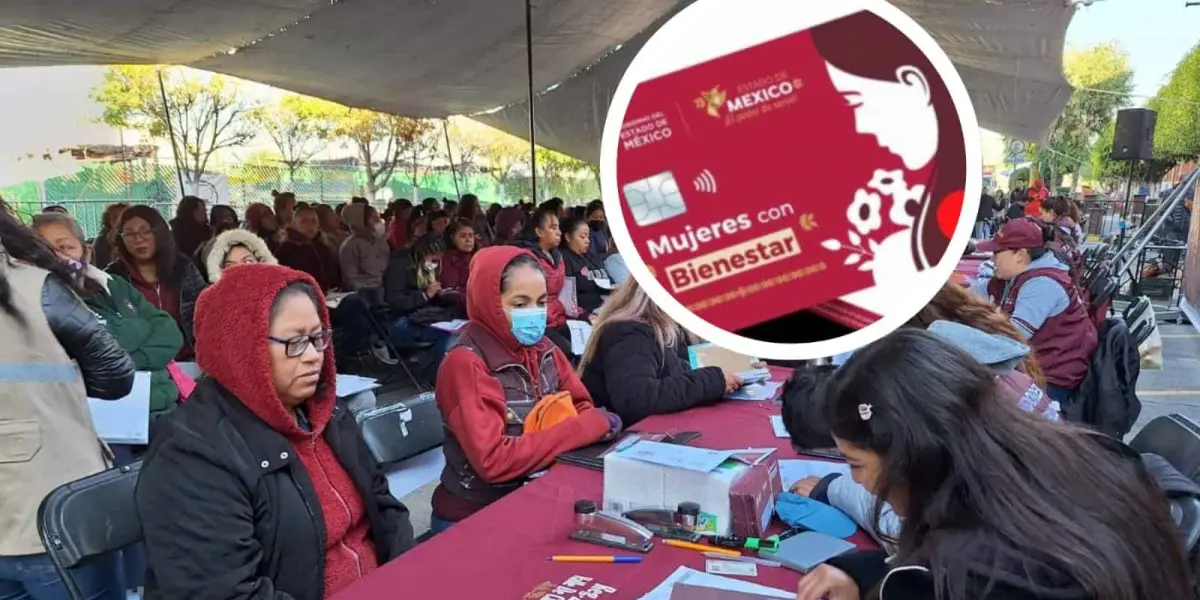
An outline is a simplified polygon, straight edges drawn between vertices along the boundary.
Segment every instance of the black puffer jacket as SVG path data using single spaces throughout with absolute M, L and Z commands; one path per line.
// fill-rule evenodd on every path
M 319 600 L 323 597 L 325 524 L 313 482 L 288 439 L 268 426 L 214 379 L 204 377 L 186 403 L 174 412 L 154 438 L 144 462 L 135 496 L 151 560 L 145 598 L 184 597 L 201 598 L 211 594 L 236 592 L 238 598 Z M 338 405 L 322 435 L 362 496 L 379 564 L 386 563 L 414 545 L 407 508 L 389 493 L 388 483 L 366 447 L 350 411 Z
M 123 350 L 96 316 L 70 288 L 52 276 L 47 276 L 43 285 L 41 300 L 44 313 L 51 330 L 64 350 L 78 364 L 89 397 L 104 399 L 119 399 L 128 394 L 132 387 L 135 373 L 133 361 L 127 352 Z
M 596 255 L 590 252 L 580 255 L 573 252 L 569 249 L 563 248 L 562 254 L 565 265 L 565 277 L 574 280 L 576 301 L 579 307 L 583 310 L 585 315 L 590 314 L 599 308 L 610 291 L 597 285 L 596 280 L 610 280 L 602 261 L 602 256 L 598 261 Z
M 650 325 L 625 320 L 606 325 L 600 330 L 594 354 L 585 368 L 582 379 L 597 407 L 605 408 L 619 415 L 627 426 L 652 415 L 673 413 L 716 402 L 723 397 L 725 389 L 724 375 L 718 367 L 706 367 L 695 370 L 672 349 L 663 349 L 658 343 Z

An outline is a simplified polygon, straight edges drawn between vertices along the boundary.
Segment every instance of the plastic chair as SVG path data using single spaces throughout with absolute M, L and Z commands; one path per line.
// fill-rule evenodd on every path
M 134 493 L 140 472 L 141 460 L 128 465 L 109 470 L 62 485 L 46 496 L 40 504 L 37 517 L 39 535 L 72 600 L 87 600 L 73 576 L 73 570 L 88 560 L 123 549 L 142 540 L 142 530 L 136 509 Z
M 1149 422 L 1128 445 L 1138 453 L 1150 453 L 1159 455 L 1183 475 L 1200 483 L 1200 425 L 1185 416 L 1177 413 L 1158 417 Z

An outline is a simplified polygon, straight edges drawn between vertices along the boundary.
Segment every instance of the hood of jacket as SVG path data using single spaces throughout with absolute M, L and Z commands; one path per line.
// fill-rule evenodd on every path
M 536 239 L 530 239 L 527 237 L 519 237 L 512 242 L 514 246 L 526 250 L 535 256 L 539 261 L 550 264 L 551 267 L 556 267 L 562 262 L 562 251 L 556 246 L 549 251 L 549 257 L 540 247 Z
M 929 325 L 927 330 L 933 334 L 969 353 L 975 359 L 999 374 L 1010 372 L 1028 356 L 1031 350 L 1028 346 L 1005 336 L 987 333 L 981 330 L 956 322 L 940 320 Z
M 510 246 L 493 246 L 478 251 L 470 262 L 469 275 L 470 285 L 466 288 L 467 311 L 469 319 L 480 326 L 499 342 L 514 358 L 523 362 L 528 358 L 535 364 L 538 355 L 549 347 L 550 343 L 544 336 L 534 347 L 523 347 L 512 334 L 507 315 L 502 307 L 500 298 L 501 280 L 504 269 L 512 260 L 521 255 L 530 255 L 528 251 Z
M 86 264 L 83 273 L 83 277 L 96 283 L 103 287 L 106 293 L 111 295 L 110 282 L 113 276 L 101 269 L 91 264 Z
M 224 232 L 216 237 L 206 259 L 206 267 L 210 283 L 217 283 L 221 277 L 225 258 L 227 254 L 233 247 L 240 246 L 247 248 L 256 258 L 260 263 L 274 265 L 279 263 L 263 239 L 251 231 L 242 229 L 233 229 Z
M 344 207 L 341 216 L 343 221 L 352 233 L 360 235 L 370 235 L 366 225 L 366 210 L 367 206 L 359 203 L 352 203 Z
M 277 394 L 272 373 L 268 339 L 271 307 L 280 291 L 294 282 L 304 282 L 313 287 L 318 300 L 318 308 L 323 325 L 328 329 L 330 321 L 323 294 L 314 279 L 305 273 L 277 265 L 247 264 L 230 270 L 199 296 L 195 310 L 196 360 L 202 371 L 219 383 L 259 418 L 277 432 L 294 439 L 306 439 L 320 434 L 330 419 L 335 405 L 335 384 L 336 370 L 332 343 L 325 350 L 320 384 L 315 395 L 305 403 L 305 414 L 311 424 L 311 433 L 302 429 Z

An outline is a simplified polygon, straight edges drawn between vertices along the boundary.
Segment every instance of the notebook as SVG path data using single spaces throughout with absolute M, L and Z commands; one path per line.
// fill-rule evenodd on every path
M 773 553 L 760 552 L 759 556 L 765 559 L 777 561 L 787 568 L 803 573 L 807 573 L 826 561 L 832 558 L 854 551 L 856 547 L 853 543 L 828 535 L 813 531 L 806 531 L 782 541 L 779 546 L 778 551 Z

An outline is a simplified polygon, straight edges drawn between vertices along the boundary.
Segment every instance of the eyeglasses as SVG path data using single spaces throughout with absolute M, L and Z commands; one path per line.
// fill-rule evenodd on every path
M 140 230 L 136 231 L 124 231 L 119 234 L 123 239 L 130 240 L 143 240 L 150 239 L 154 236 L 154 232 L 151 230 Z
M 319 353 L 323 352 L 327 349 L 331 342 L 333 330 L 323 330 L 314 334 L 298 336 L 286 339 L 277 338 L 269 335 L 267 338 L 271 342 L 284 345 L 286 355 L 290 358 L 298 358 L 304 354 L 310 346 Z

